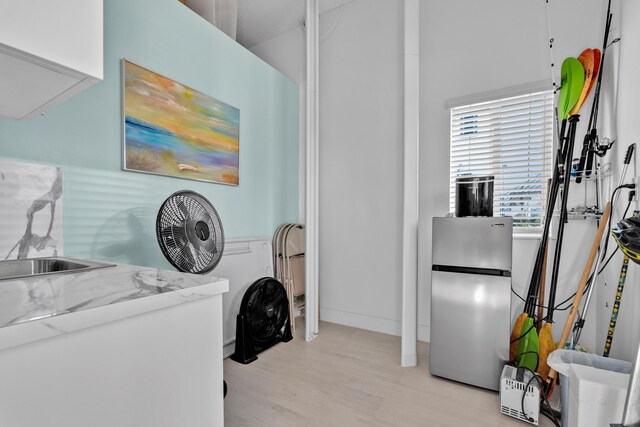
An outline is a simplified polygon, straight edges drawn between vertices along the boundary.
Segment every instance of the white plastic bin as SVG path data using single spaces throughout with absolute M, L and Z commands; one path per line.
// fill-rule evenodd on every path
M 570 414 L 569 427 L 599 427 L 621 422 L 630 375 L 576 364 L 570 364 L 570 373 L 569 410 Z
M 623 374 L 627 374 L 627 379 L 632 369 L 632 364 L 629 362 L 571 350 L 556 350 L 549 355 L 548 360 L 548 365 L 560 374 L 559 380 L 560 384 L 560 395 L 562 407 L 562 427 L 569 427 L 576 424 L 571 424 L 574 416 L 571 410 L 570 397 L 570 372 L 572 364 L 585 366 L 593 369 L 613 372 Z

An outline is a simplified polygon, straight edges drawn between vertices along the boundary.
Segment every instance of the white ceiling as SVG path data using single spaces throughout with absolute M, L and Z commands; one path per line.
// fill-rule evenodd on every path
M 238 8 L 237 41 L 244 46 L 249 48 L 300 26 L 305 18 L 306 0 L 237 0 Z M 321 14 L 354 0 L 319 0 L 319 9 Z

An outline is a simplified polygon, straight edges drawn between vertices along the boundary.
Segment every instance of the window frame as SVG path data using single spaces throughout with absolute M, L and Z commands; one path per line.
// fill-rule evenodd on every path
M 537 150 L 542 159 L 542 183 L 535 183 L 542 186 L 541 193 L 542 198 L 538 207 L 526 207 L 521 210 L 527 214 L 526 218 L 538 218 L 531 213 L 540 209 L 540 222 L 535 225 L 518 224 L 514 223 L 514 234 L 526 234 L 529 238 L 533 234 L 540 235 L 545 215 L 548 196 L 547 183 L 552 174 L 553 168 L 553 159 L 556 148 L 556 125 L 553 112 L 554 106 L 554 97 L 551 82 L 543 81 L 500 90 L 449 100 L 446 104 L 450 119 L 449 152 L 449 211 L 453 212 L 455 200 L 455 178 L 460 175 L 454 174 L 452 165 L 454 148 L 464 146 L 458 138 L 457 145 L 455 139 L 462 134 L 454 135 L 454 113 L 460 114 L 460 109 L 495 103 L 506 102 L 510 99 L 526 96 L 543 97 L 542 117 L 544 121 L 542 128 L 542 142 L 537 142 L 538 147 L 529 147 L 530 150 Z M 483 155 L 489 158 L 504 156 L 504 150 L 491 150 Z M 497 160 L 486 160 L 487 164 L 495 165 L 505 164 L 503 159 Z M 496 197 L 503 197 L 503 194 L 495 194 L 494 188 L 494 215 L 495 213 Z M 498 208 L 498 216 L 513 216 L 506 214 Z M 524 155 L 530 158 L 532 154 L 528 153 Z M 526 142 L 518 143 L 525 147 Z M 487 142 L 487 147 L 494 142 Z M 548 108 L 551 110 L 550 118 Z M 479 158 L 479 164 L 483 162 Z M 493 125 L 493 118 L 490 123 Z M 531 173 L 529 169 L 526 173 Z M 496 121 L 500 120 L 501 115 Z

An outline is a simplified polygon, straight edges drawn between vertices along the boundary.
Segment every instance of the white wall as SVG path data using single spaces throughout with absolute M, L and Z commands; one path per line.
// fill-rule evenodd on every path
M 640 17 L 640 2 L 616 1 L 614 5 L 616 16 L 620 22 L 615 24 L 611 38 L 621 36 L 621 42 L 610 49 L 615 64 L 619 57 L 619 62 L 611 77 L 617 79 L 617 109 L 608 112 L 614 122 L 612 134 L 617 140 L 615 154 L 616 173 L 620 171 L 623 156 L 629 144 L 636 143 L 636 161 L 631 163 L 625 182 L 631 182 L 632 177 L 640 176 L 640 158 L 637 152 L 640 141 L 637 124 L 638 120 L 638 98 L 640 94 L 640 84 L 636 75 L 640 67 L 640 29 L 637 24 Z M 634 361 L 640 338 L 640 312 L 639 265 L 630 262 L 612 346 L 611 357 Z M 597 343 L 596 352 L 601 353 L 604 345 L 622 262 L 622 257 L 619 251 L 603 275 L 603 281 L 608 285 L 599 287 L 597 305 L 598 316 L 597 323 Z M 617 223 L 627 202 L 625 190 L 619 204 L 620 208 L 614 217 L 613 224 Z M 640 203 L 633 203 L 631 209 L 640 209 Z M 611 238 L 610 246 L 615 249 L 615 242 Z
M 400 334 L 401 303 L 402 144 L 403 68 L 403 2 L 399 0 L 356 0 L 320 16 L 324 29 L 320 47 L 320 227 L 320 319 L 395 334 Z
M 401 289 L 400 285 L 402 160 L 402 1 L 343 0 L 333 5 L 325 3 L 320 18 L 320 138 L 320 313 L 321 319 L 396 334 L 400 333 L 401 307 Z M 300 85 L 300 221 L 304 222 L 305 42 L 305 32 L 300 27 L 251 47 L 251 51 Z
M 322 319 L 395 334 L 400 332 L 400 258 L 402 146 L 402 1 L 356 0 L 321 15 L 321 278 L 320 299 Z M 449 117 L 444 105 L 449 99 L 551 79 L 545 2 L 452 0 L 445 2 L 421 2 L 420 67 L 421 136 L 420 159 L 419 340 L 429 340 L 431 217 L 445 215 L 448 209 Z M 623 32 L 623 42 L 609 49 L 601 106 L 600 135 L 619 139 L 610 157 L 617 172 L 612 181 L 617 182 L 621 159 L 629 143 L 638 142 L 636 100 L 640 91 L 634 72 L 640 67 L 640 30 L 635 24 L 640 16 L 640 2 L 624 2 L 624 9 L 614 0 L 612 38 Z M 565 56 L 577 56 L 585 47 L 601 47 L 606 0 L 569 0 L 550 2 L 556 75 Z M 570 221 L 566 230 L 557 303 L 569 296 L 576 287 L 596 229 L 594 221 Z M 304 31 L 296 29 L 253 47 L 251 51 L 294 80 L 304 86 Z M 617 256 L 603 275 L 586 324 L 582 343 L 598 354 L 602 351 L 622 258 Z M 633 359 L 640 338 L 638 328 L 640 299 L 635 265 L 631 265 L 611 356 Z M 513 275 L 514 289 L 525 295 L 539 240 L 514 239 Z M 590 98 L 582 109 L 583 120 L 577 134 L 576 151 L 580 149 L 591 104 Z M 584 184 L 572 186 L 572 206 L 583 202 Z M 558 339 L 566 314 L 557 312 L 554 336 Z M 524 307 L 515 297 L 512 309 L 515 316 Z M 627 176 L 640 176 L 640 160 Z M 301 188 L 301 221 L 304 217 L 303 184 Z
M 429 327 L 431 237 L 431 218 L 448 213 L 449 113 L 445 106 L 446 100 L 551 79 L 546 19 L 545 2 L 528 2 L 505 0 L 489 0 L 481 2 L 470 0 L 451 0 L 446 2 L 422 2 L 420 48 L 421 89 L 420 206 L 421 223 L 419 245 L 419 338 L 428 340 Z M 577 55 L 585 48 L 600 46 L 606 6 L 605 0 L 570 0 L 561 2 L 552 2 L 551 25 L 555 39 L 554 50 L 557 75 L 563 58 Z M 591 221 L 571 221 L 566 229 L 558 292 L 556 302 L 560 302 L 576 288 L 595 232 L 595 223 Z M 513 272 L 514 289 L 525 295 L 538 244 L 537 240 L 514 239 Z M 594 343 L 593 320 L 581 340 L 590 346 Z M 558 337 L 564 322 L 563 312 L 555 316 L 554 337 Z M 571 189 L 579 202 L 584 189 L 576 186 Z M 514 299 L 513 313 L 522 312 L 523 304 Z M 585 123 L 578 131 L 580 147 Z M 590 100 L 583 111 L 583 115 L 589 112 Z

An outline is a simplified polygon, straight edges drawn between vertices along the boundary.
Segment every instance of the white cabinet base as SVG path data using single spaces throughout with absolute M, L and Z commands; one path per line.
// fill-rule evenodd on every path
M 47 339 L 0 351 L 0 425 L 16 427 L 50 426 L 57 427 L 173 427 L 177 426 L 206 427 L 223 426 L 222 327 L 222 295 L 217 295 Z

